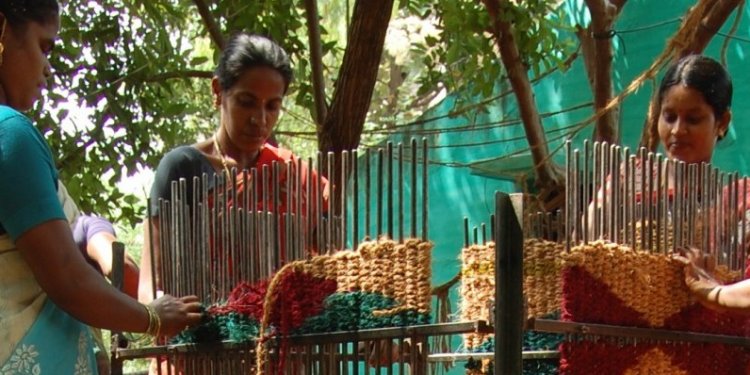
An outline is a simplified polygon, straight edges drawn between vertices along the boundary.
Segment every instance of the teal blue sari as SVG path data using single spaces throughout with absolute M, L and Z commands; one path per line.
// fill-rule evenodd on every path
M 0 368 L 0 375 L 43 375 L 47 374 L 76 375 L 84 375 L 97 374 L 96 362 L 93 349 L 93 342 L 89 328 L 63 311 L 48 299 L 34 323 L 23 339 L 17 344 L 10 357 Z

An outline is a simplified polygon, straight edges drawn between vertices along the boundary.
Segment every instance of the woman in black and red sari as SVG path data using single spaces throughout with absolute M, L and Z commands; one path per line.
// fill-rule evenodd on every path
M 327 202 L 327 181 L 311 171 L 289 151 L 270 145 L 269 139 L 282 111 L 282 102 L 292 79 L 293 74 L 288 55 L 277 43 L 266 37 L 242 32 L 232 36 L 221 56 L 212 81 L 212 89 L 215 107 L 219 109 L 219 126 L 212 138 L 189 145 L 180 146 L 168 152 L 159 163 L 151 193 L 151 226 L 153 242 L 155 263 L 159 263 L 159 199 L 171 200 L 171 183 L 184 178 L 187 182 L 186 202 L 193 202 L 194 194 L 201 194 L 192 190 L 192 182 L 195 177 L 229 174 L 232 169 L 239 171 L 256 169 L 262 174 L 263 168 L 277 162 L 281 169 L 277 176 L 280 196 L 279 204 L 269 209 L 260 199 L 264 189 L 262 176 L 253 184 L 257 195 L 256 207 L 245 207 L 249 209 L 273 211 L 277 214 L 295 213 L 295 208 L 300 208 L 304 214 L 307 205 L 317 201 L 317 190 L 322 191 L 320 201 Z M 311 197 L 300 196 L 303 202 L 292 201 L 292 207 L 287 207 L 287 166 L 291 166 L 294 175 L 301 176 L 299 191 L 305 192 L 309 177 L 313 180 Z M 144 302 L 153 299 L 151 272 L 141 272 L 139 287 L 139 299 Z M 151 270 L 152 264 L 149 248 L 145 248 L 142 255 L 141 270 Z M 210 198 L 210 197 L 198 197 L 198 201 Z M 209 177 L 209 184 L 215 180 Z M 210 192 L 214 186 L 208 186 Z

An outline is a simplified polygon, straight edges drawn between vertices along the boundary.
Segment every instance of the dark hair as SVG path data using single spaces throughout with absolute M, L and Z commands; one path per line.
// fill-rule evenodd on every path
M 55 19 L 59 16 L 59 5 L 57 0 L 2 0 L 0 3 L 0 13 L 2 13 L 8 23 L 15 27 L 23 27 L 28 23 L 33 21 L 38 23 L 43 24 Z
M 678 84 L 683 84 L 702 93 L 705 100 L 712 108 L 717 118 L 721 116 L 728 110 L 731 105 L 733 90 L 731 79 L 727 71 L 720 63 L 713 59 L 702 55 L 689 55 L 682 58 L 667 70 L 659 88 L 659 104 L 661 104 L 663 97 L 668 89 Z
M 222 53 L 215 71 L 215 75 L 218 79 L 222 90 L 228 90 L 236 83 L 242 73 L 251 67 L 264 66 L 277 70 L 283 78 L 285 83 L 284 92 L 286 92 L 293 76 L 290 60 L 284 49 L 271 39 L 264 36 L 240 32 L 231 37 Z

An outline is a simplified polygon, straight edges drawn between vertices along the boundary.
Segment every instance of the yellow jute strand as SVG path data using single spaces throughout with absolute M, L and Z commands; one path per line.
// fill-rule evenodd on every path
M 527 239 L 524 243 L 524 291 L 527 301 L 528 316 L 538 318 L 550 315 L 560 310 L 562 303 L 561 273 L 563 262 L 563 258 L 566 254 L 564 244 L 538 239 Z
M 462 280 L 459 293 L 461 297 L 460 306 L 460 318 L 465 321 L 476 320 L 488 320 L 490 315 L 488 302 L 494 298 L 495 281 L 494 276 L 494 242 L 486 245 L 475 245 L 462 249 L 461 255 L 462 271 Z M 481 345 L 484 340 L 490 335 L 471 333 L 464 335 L 464 343 L 467 349 L 473 349 Z
M 429 242 L 416 239 L 408 239 L 402 244 L 397 244 L 389 251 L 403 259 L 392 259 L 393 263 L 401 262 L 405 263 L 404 284 L 405 288 L 393 290 L 393 298 L 400 304 L 392 309 L 373 311 L 373 315 L 377 317 L 394 315 L 407 310 L 415 310 L 419 313 L 430 313 L 431 289 L 431 252 L 433 245 Z M 382 281 L 389 284 L 390 280 L 387 278 Z
M 665 232 L 662 228 L 663 223 L 655 223 L 651 226 L 649 221 L 637 221 L 635 224 L 635 236 L 633 249 L 638 250 L 654 250 L 652 249 L 647 249 L 643 242 L 644 233 L 650 235 L 655 247 L 657 240 L 663 244 Z M 694 246 L 703 247 L 703 229 L 704 227 L 702 218 L 699 215 L 695 220 L 683 224 L 682 232 L 686 237 L 688 226 L 692 226 L 693 235 L 692 239 L 683 238 L 684 244 L 691 244 Z M 670 249 L 674 248 L 674 234 L 675 230 L 672 224 L 668 222 L 666 230 L 666 245 L 665 249 Z
M 526 239 L 524 243 L 524 293 L 528 302 L 527 308 L 529 317 L 542 317 L 560 310 L 562 298 L 561 281 L 560 273 L 562 266 L 562 257 L 565 251 L 563 245 L 554 242 L 537 239 Z M 459 293 L 461 298 L 460 309 L 460 318 L 465 321 L 472 320 L 488 320 L 490 315 L 490 308 L 488 301 L 494 299 L 495 281 L 495 243 L 491 242 L 485 245 L 473 245 L 462 250 L 461 260 L 462 266 L 461 284 Z M 471 333 L 464 336 L 465 346 L 470 349 L 480 346 L 484 340 L 492 335 Z

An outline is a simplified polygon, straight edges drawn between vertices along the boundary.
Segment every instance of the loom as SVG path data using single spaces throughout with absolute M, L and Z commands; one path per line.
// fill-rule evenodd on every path
M 636 369 L 627 373 L 684 373 L 672 364 L 681 351 L 695 358 L 706 349 L 716 361 L 729 361 L 735 370 L 750 342 L 742 336 L 743 319 L 699 310 L 683 288 L 681 266 L 668 262 L 668 254 L 675 246 L 691 244 L 707 250 L 718 260 L 720 275 L 726 282 L 738 278 L 745 266 L 746 226 L 744 195 L 748 182 L 734 173 L 722 173 L 709 165 L 689 166 L 642 150 L 635 154 L 617 146 L 585 142 L 581 151 L 568 148 L 566 208 L 556 213 L 539 213 L 529 196 L 497 193 L 495 213 L 487 225 L 474 226 L 472 237 L 468 221 L 464 222 L 465 257 L 487 256 L 476 264 L 475 275 L 483 274 L 492 301 L 482 300 L 458 322 L 440 323 L 396 318 L 376 327 L 359 322 L 330 326 L 322 331 L 291 330 L 281 334 L 262 324 L 242 332 L 245 337 L 219 340 L 203 331 L 205 342 L 187 343 L 162 342 L 145 348 L 113 348 L 113 373 L 121 373 L 123 361 L 139 358 L 157 358 L 164 373 L 209 374 L 263 373 L 308 374 L 423 374 L 441 371 L 445 362 L 484 360 L 484 365 L 472 367 L 468 373 L 522 374 L 529 363 L 552 361 L 562 374 L 618 373 L 617 363 L 629 363 Z M 390 250 L 415 239 L 427 244 L 427 146 L 413 141 L 407 146 L 387 144 L 385 148 L 319 156 L 306 162 L 329 176 L 338 170 L 347 182 L 333 192 L 324 209 L 320 184 L 302 184 L 304 170 L 278 164 L 228 177 L 202 177 L 191 184 L 205 193 L 188 208 L 184 199 L 187 180 L 173 184 L 173 200 L 162 202 L 162 236 L 163 262 L 154 271 L 166 293 L 200 295 L 208 305 L 226 303 L 236 285 L 268 280 L 286 267 L 326 273 L 342 285 L 353 281 L 345 266 L 335 273 L 321 264 L 343 258 L 356 258 L 359 264 L 374 264 L 394 254 L 381 252 L 366 263 L 353 249 L 378 245 L 378 240 L 391 241 Z M 629 286 L 659 284 L 658 288 L 672 288 L 680 298 L 644 296 L 652 305 L 669 305 L 677 311 L 643 312 L 645 318 L 627 315 L 608 320 L 607 309 L 593 309 L 603 289 L 590 290 L 582 298 L 575 293 L 594 285 L 586 271 L 604 265 L 611 274 L 624 270 L 639 277 L 619 281 L 614 289 L 626 293 Z M 455 351 L 445 344 L 453 335 L 463 335 L 465 350 Z M 419 305 L 391 299 L 392 304 L 380 306 L 380 312 Z M 711 373 L 722 373 L 719 364 L 712 363 L 695 366 Z M 261 202 L 244 211 L 226 202 L 244 202 Z M 225 181 L 241 181 L 250 188 L 238 193 L 235 185 Z M 294 209 L 277 215 L 281 199 Z M 463 288 L 471 277 L 464 257 Z M 614 187 L 594 201 L 595 193 L 606 185 Z M 262 182 L 264 188 L 255 190 L 244 181 Z M 208 178 L 220 187 L 207 194 Z M 384 295 L 393 294 L 394 286 L 380 289 Z M 217 205 L 207 210 L 209 195 Z M 424 281 L 421 290 L 413 295 L 425 297 Z M 289 187 L 277 182 L 284 175 Z M 227 249 L 217 255 L 210 249 Z M 312 203 L 302 197 L 316 197 Z
M 432 323 L 430 316 L 430 249 L 427 206 L 428 198 L 427 142 L 412 140 L 407 145 L 387 143 L 383 148 L 319 155 L 305 163 L 328 176 L 339 174 L 344 182 L 325 199 L 323 184 L 299 161 L 265 166 L 260 170 L 227 173 L 173 182 L 171 199 L 161 201 L 159 215 L 161 260 L 151 271 L 155 286 L 172 295 L 197 294 L 208 307 L 206 320 L 198 328 L 184 331 L 176 338 L 139 348 L 123 348 L 113 344 L 112 361 L 113 374 L 122 373 L 123 362 L 140 358 L 157 359 L 161 374 L 357 374 L 362 373 L 425 374 L 442 360 L 432 352 L 442 337 L 469 332 L 490 331 L 485 321 L 444 323 Z M 303 320 L 285 313 L 291 309 L 308 310 L 317 305 L 315 313 Z M 199 193 L 188 202 L 187 185 Z M 310 297 L 326 288 L 325 300 Z M 331 306 L 342 309 L 330 312 Z
M 568 142 L 566 173 L 568 185 L 564 210 L 551 214 L 535 212 L 528 199 L 522 215 L 506 206 L 496 216 L 518 216 L 526 236 L 514 236 L 511 242 L 485 243 L 478 243 L 475 226 L 474 245 L 468 241 L 468 230 L 462 257 L 465 284 L 462 288 L 462 319 L 473 320 L 492 311 L 475 294 L 479 292 L 496 294 L 497 308 L 509 314 L 496 321 L 494 338 L 482 332 L 465 335 L 464 343 L 471 355 L 485 362 L 469 368 L 468 373 L 539 374 L 733 374 L 747 372 L 749 340 L 744 337 L 748 319 L 738 314 L 713 312 L 697 304 L 684 285 L 682 267 L 668 256 L 676 247 L 695 246 L 712 255 L 717 263 L 715 275 L 720 282 L 728 283 L 743 278 L 746 265 L 747 224 L 745 196 L 749 182 L 735 173 L 724 173 L 708 164 L 687 165 L 644 150 L 633 153 L 619 146 L 584 142 L 582 150 L 573 150 Z M 553 360 L 555 367 L 531 371 L 523 360 L 533 353 Z M 474 270 L 486 270 L 493 264 L 497 267 L 486 272 L 496 277 L 487 277 Z

